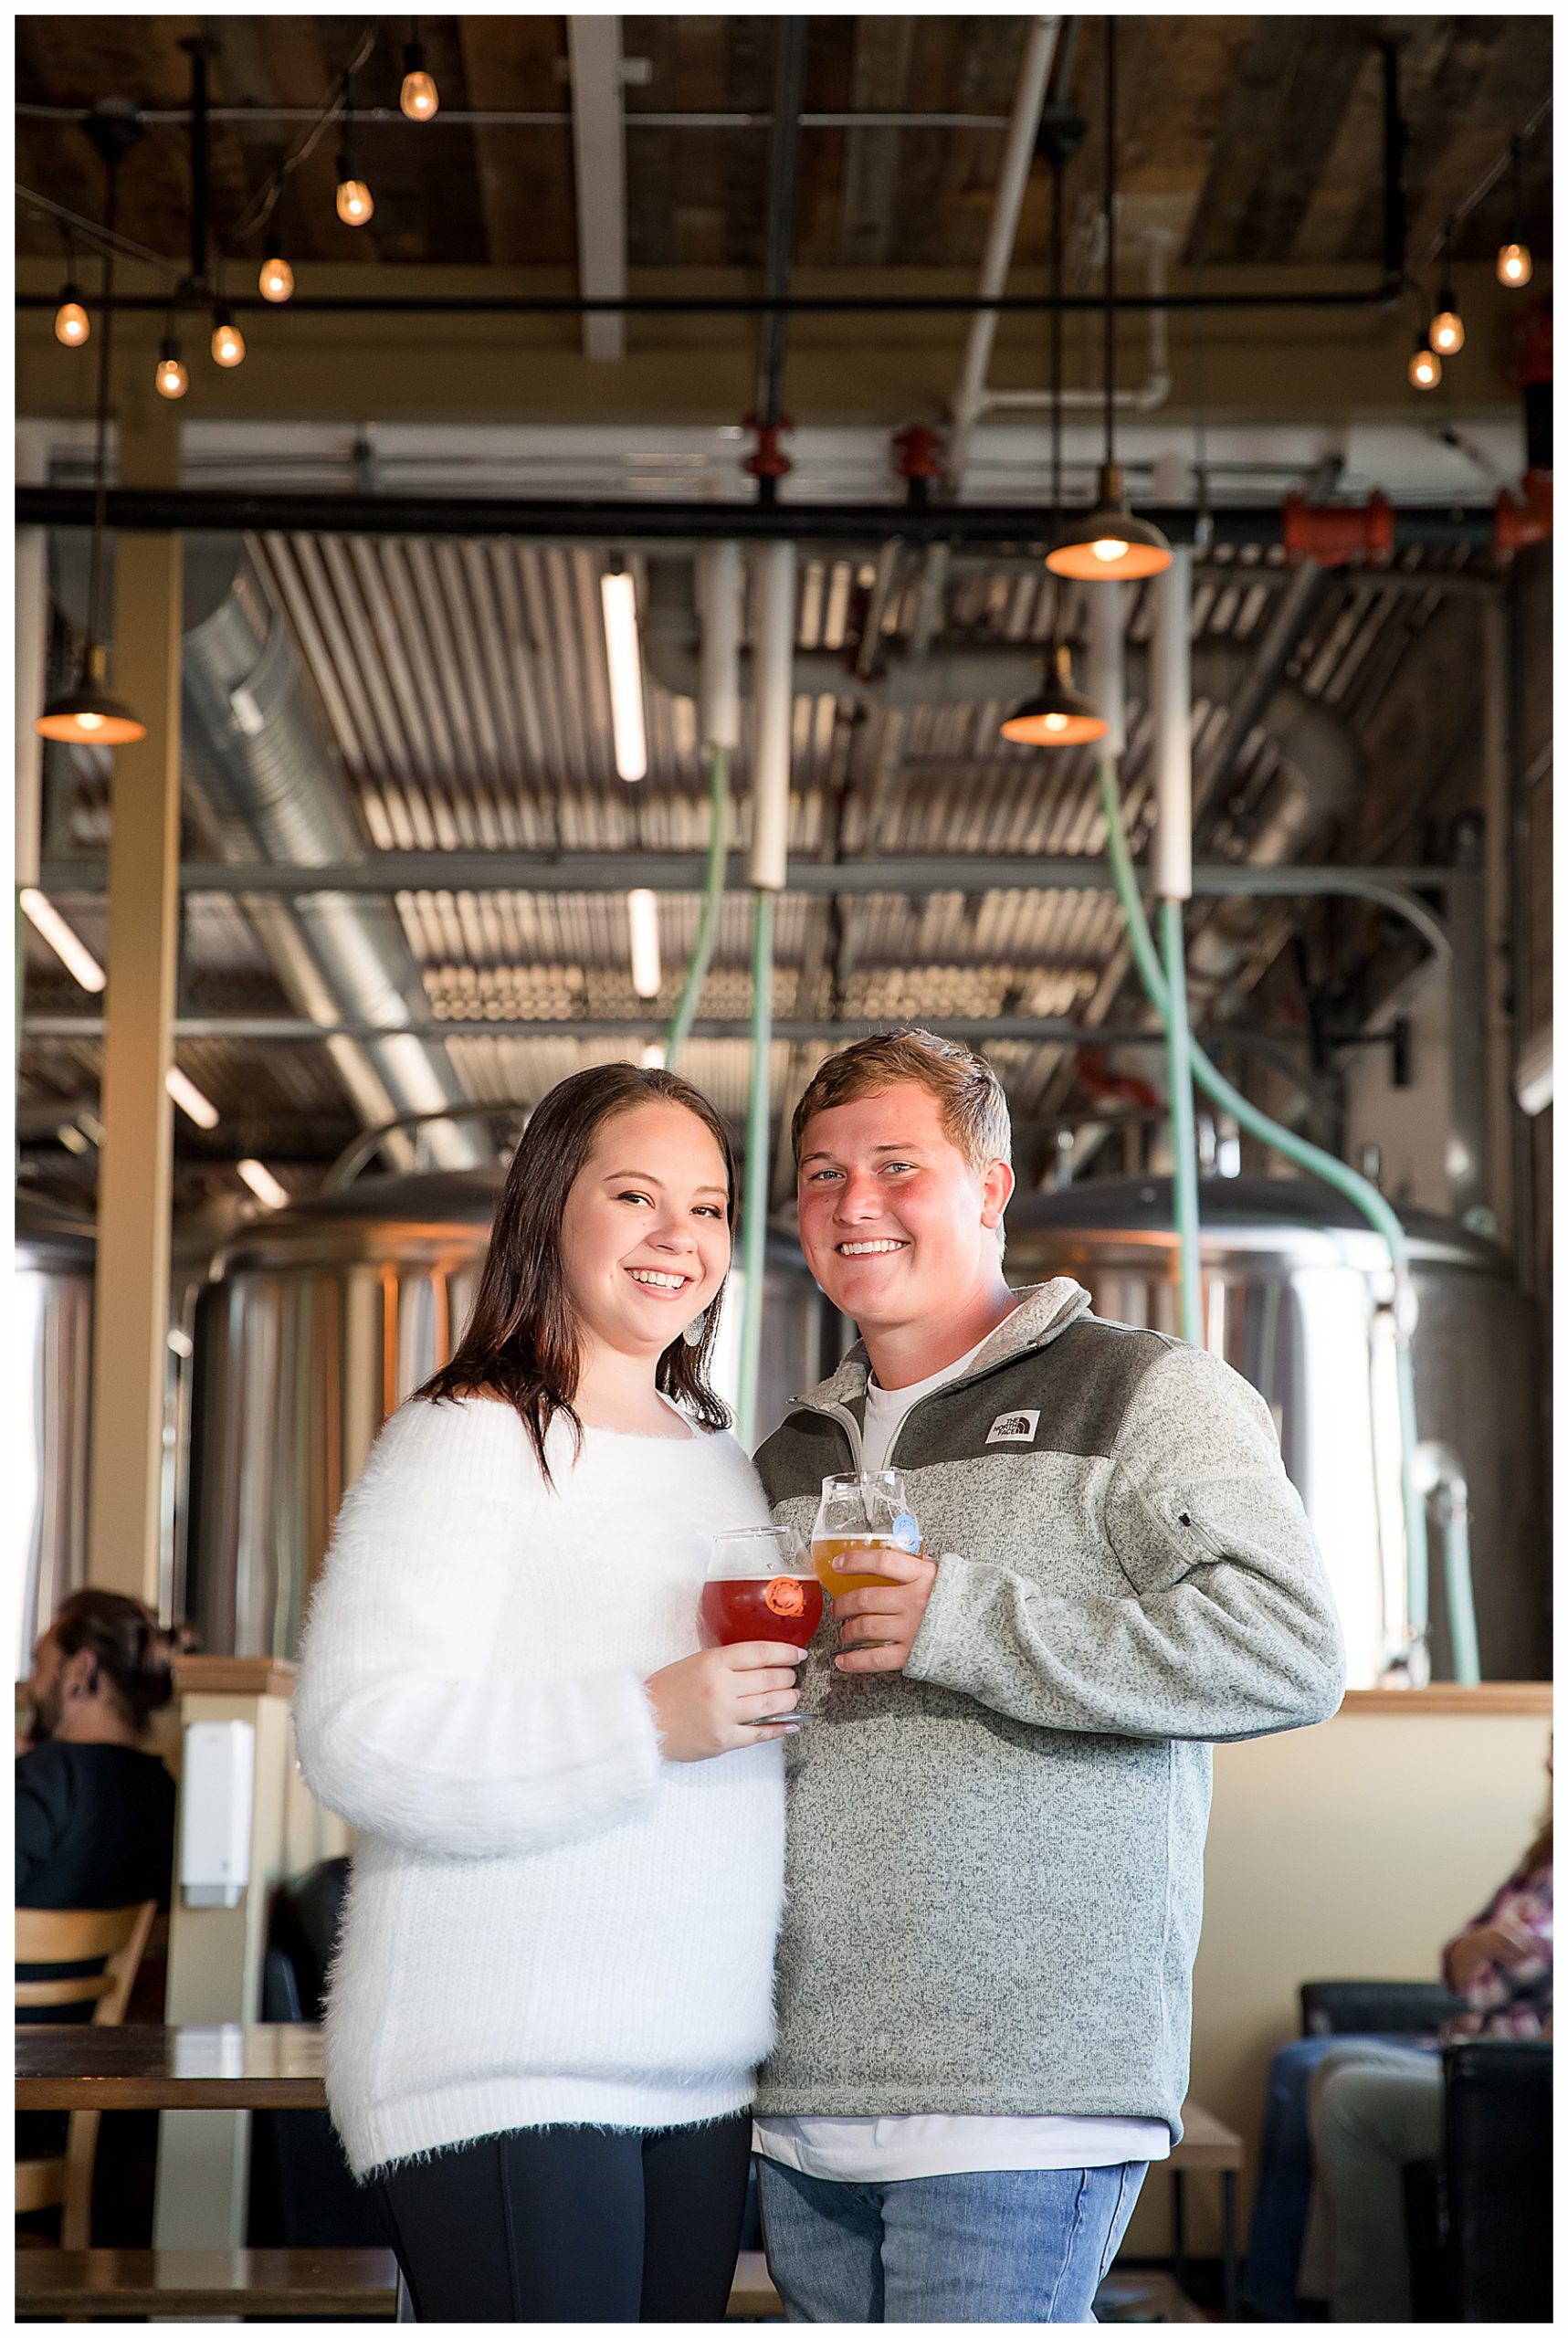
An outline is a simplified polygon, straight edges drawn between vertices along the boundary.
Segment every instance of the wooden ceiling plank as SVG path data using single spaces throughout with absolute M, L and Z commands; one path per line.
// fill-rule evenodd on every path
M 1266 17 L 1258 22 L 1243 57 L 1220 123 L 1213 162 L 1199 200 L 1185 256 L 1188 263 L 1229 261 L 1277 147 L 1290 86 L 1308 43 L 1312 20 Z
M 531 128 L 480 127 L 474 132 L 480 201 L 492 266 L 574 265 L 576 256 L 572 145 L 569 127 Z M 496 17 L 465 16 L 459 20 L 465 76 L 475 108 L 523 111 L 566 111 L 567 93 L 554 68 L 566 57 L 563 19 L 555 16 Z

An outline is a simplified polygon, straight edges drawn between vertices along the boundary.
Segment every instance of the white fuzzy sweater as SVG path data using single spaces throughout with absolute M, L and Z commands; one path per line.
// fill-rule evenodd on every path
M 712 1533 L 768 1517 L 751 1464 L 727 1434 L 664 1440 L 589 1428 L 576 1466 L 564 1424 L 551 1429 L 552 1492 L 509 1406 L 477 1399 L 438 1406 L 411 1401 L 389 1420 L 342 1510 L 308 1618 L 294 1706 L 300 1764 L 311 1792 L 361 1832 L 326 2015 L 326 2091 L 354 2173 L 483 2134 L 552 2122 L 647 2128 L 700 2122 L 742 2110 L 773 2038 L 773 1955 L 783 1896 L 783 1750 L 777 1740 L 691 1764 L 663 1761 L 644 1683 L 648 1674 L 698 1648 L 697 1602 Z

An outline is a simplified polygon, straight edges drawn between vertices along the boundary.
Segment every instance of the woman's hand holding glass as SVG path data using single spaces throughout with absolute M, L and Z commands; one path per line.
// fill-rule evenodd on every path
M 798 1697 L 795 1669 L 823 1613 L 823 1594 L 790 1528 L 769 1526 L 731 1531 L 713 1538 L 710 1564 L 700 1599 L 700 1623 L 707 1645 L 700 1653 L 664 1669 L 647 1682 L 667 1759 L 694 1761 L 794 1732 Z

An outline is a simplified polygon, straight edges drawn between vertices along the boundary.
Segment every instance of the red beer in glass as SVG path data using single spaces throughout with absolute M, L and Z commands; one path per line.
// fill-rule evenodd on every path
M 782 1641 L 805 1648 L 821 1622 L 824 1606 L 822 1586 L 791 1529 L 769 1526 L 715 1536 L 708 1574 L 699 1602 L 704 1644 L 727 1646 L 752 1641 Z

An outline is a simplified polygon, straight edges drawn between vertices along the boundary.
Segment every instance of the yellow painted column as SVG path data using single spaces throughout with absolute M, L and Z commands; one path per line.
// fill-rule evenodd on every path
M 161 1518 L 172 1198 L 173 1109 L 164 1083 L 172 1059 L 179 923 L 180 730 L 179 716 L 183 539 L 174 534 L 121 534 L 115 547 L 112 686 L 148 726 L 142 742 L 115 750 L 111 784 L 106 1026 L 100 1111 L 105 1132 L 100 1161 L 91 1434 L 89 1580 L 156 1605 L 160 1603 Z M 129 382 L 121 416 L 121 480 L 126 484 L 178 483 L 177 416 L 167 404 Z

